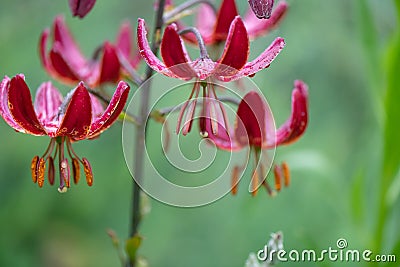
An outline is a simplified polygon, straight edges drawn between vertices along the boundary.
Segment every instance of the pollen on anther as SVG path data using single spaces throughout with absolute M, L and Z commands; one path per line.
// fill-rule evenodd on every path
M 284 183 L 285 187 L 288 187 L 290 183 L 290 170 L 288 164 L 285 162 L 282 163 L 282 168 L 284 180 Z
M 39 160 L 39 156 L 35 156 L 32 160 L 31 165 L 31 174 L 33 182 L 36 183 L 38 178 L 37 169 L 37 165 Z
M 84 167 L 84 172 L 86 177 L 86 181 L 88 185 L 88 186 L 92 186 L 93 182 L 93 176 L 92 169 L 90 164 L 86 158 L 82 158 L 82 162 Z
M 73 175 L 74 183 L 77 184 L 79 182 L 80 178 L 80 167 L 78 159 L 74 158 L 72 158 L 73 168 Z
M 37 178 L 38 186 L 41 187 L 42 187 L 44 183 L 45 169 L 46 169 L 45 164 L 45 160 L 44 158 L 40 158 L 37 167 Z

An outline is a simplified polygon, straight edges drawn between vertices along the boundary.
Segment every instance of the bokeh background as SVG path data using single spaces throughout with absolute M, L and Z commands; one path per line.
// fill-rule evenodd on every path
M 384 153 L 400 154 L 400 148 L 396 146 L 384 149 L 385 117 L 385 93 L 391 83 L 387 74 L 394 49 L 393 42 L 397 30 L 395 1 L 370 0 L 336 1 L 304 0 L 300 1 L 288 0 L 291 9 L 279 29 L 252 43 L 250 58 L 255 58 L 277 35 L 285 38 L 287 46 L 268 70 L 261 71 L 253 78 L 268 99 L 278 125 L 284 122 L 290 113 L 290 97 L 294 79 L 302 79 L 309 84 L 310 122 L 306 135 L 293 145 L 279 148 L 276 156 L 277 162 L 286 160 L 292 169 L 292 185 L 272 199 L 263 191 L 253 198 L 246 192 L 247 180 L 243 183 L 237 196 L 228 195 L 216 202 L 203 207 L 189 209 L 172 207 L 150 199 L 151 212 L 144 217 L 140 229 L 143 240 L 139 253 L 145 257 L 151 266 L 190 266 L 194 267 L 215 266 L 222 267 L 243 266 L 250 252 L 258 251 L 265 245 L 271 232 L 283 231 L 285 249 L 314 249 L 318 251 L 336 246 L 336 239 L 346 238 L 351 249 L 378 249 L 385 254 L 396 253 L 400 261 L 398 221 L 399 223 L 399 176 L 390 182 L 386 199 L 390 206 L 383 218 L 378 212 Z M 47 267 L 120 266 L 118 255 L 105 231 L 111 228 L 117 233 L 123 243 L 128 233 L 132 179 L 125 163 L 121 142 L 121 123 L 117 123 L 97 140 L 79 142 L 73 146 L 77 153 L 90 159 L 95 175 L 94 187 L 89 188 L 83 182 L 65 194 L 59 194 L 55 188 L 46 184 L 41 190 L 30 179 L 30 164 L 32 157 L 43 153 L 49 141 L 47 137 L 35 137 L 14 132 L 5 122 L 0 121 L 0 266 L 39 266 Z M 91 13 L 83 20 L 72 18 L 66 1 L 17 1 L 3 0 L 0 5 L 0 75 L 13 76 L 18 73 L 24 73 L 33 94 L 40 83 L 51 79 L 41 67 L 38 56 L 38 40 L 43 29 L 49 27 L 57 14 L 63 13 L 84 54 L 89 55 L 105 39 L 114 40 L 119 24 L 128 19 L 135 27 L 138 16 L 145 18 L 151 24 L 153 20 L 151 1 L 98 1 Z M 376 227 L 379 217 L 385 222 L 380 243 Z M 305 263 L 310 266 L 346 266 L 346 263 Z M 280 266 L 304 266 L 304 263 L 281 263 Z M 240 1 L 239 5 L 243 14 L 247 7 L 247 1 Z M 64 94 L 72 88 L 56 83 Z M 358 263 L 347 263 L 352 267 Z

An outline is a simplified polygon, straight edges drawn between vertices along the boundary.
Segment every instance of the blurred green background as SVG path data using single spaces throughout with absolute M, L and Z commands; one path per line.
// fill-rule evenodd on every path
M 384 96 L 387 85 L 388 48 L 396 32 L 396 14 L 394 2 L 387 0 L 340 0 L 334 1 L 304 0 L 300 1 L 288 0 L 290 7 L 289 13 L 278 30 L 253 42 L 250 57 L 254 58 L 278 35 L 285 38 L 287 46 L 268 70 L 258 73 L 253 79 L 260 87 L 269 101 L 278 125 L 284 122 L 289 115 L 291 89 L 295 79 L 302 79 L 309 84 L 310 122 L 305 135 L 296 144 L 277 149 L 277 163 L 286 160 L 292 169 L 292 184 L 275 198 L 271 198 L 261 191 L 254 199 L 246 191 L 247 181 L 243 181 L 238 196 L 228 195 L 216 202 L 204 207 L 187 209 L 173 207 L 151 200 L 152 211 L 143 218 L 140 231 L 144 239 L 139 253 L 148 259 L 149 265 L 166 267 L 189 266 L 194 267 L 215 266 L 222 267 L 243 266 L 250 252 L 258 251 L 265 245 L 271 232 L 283 230 L 286 249 L 314 249 L 318 251 L 336 246 L 337 238 L 346 238 L 351 249 L 369 249 L 380 248 L 382 253 L 396 253 L 400 261 L 400 252 L 396 245 L 400 237 L 398 229 L 399 215 L 398 187 L 391 187 L 392 205 L 384 217 L 385 225 L 382 245 L 378 244 L 375 228 L 378 217 L 379 190 L 384 147 Z M 14 132 L 5 122 L 0 121 L 1 148 L 0 162 L 0 266 L 75 266 L 119 266 L 118 255 L 105 231 L 109 228 L 114 229 L 123 242 L 128 232 L 132 180 L 125 164 L 121 143 L 121 122 L 117 124 L 96 140 L 80 142 L 74 145 L 76 152 L 90 160 L 95 174 L 94 186 L 90 188 L 82 182 L 65 194 L 59 194 L 55 188 L 46 184 L 41 190 L 30 179 L 30 164 L 32 157 L 43 153 L 49 141 L 47 137 L 35 137 Z M 72 19 L 66 1 L 19 1 L 3 0 L 0 5 L 0 74 L 11 76 L 23 72 L 33 93 L 41 82 L 51 79 L 41 67 L 38 56 L 38 41 L 41 31 L 50 25 L 57 14 L 64 13 L 68 24 L 85 55 L 90 55 L 95 48 L 106 39 L 113 41 L 120 23 L 128 19 L 136 26 L 137 17 L 141 16 L 152 24 L 152 1 L 99 1 L 85 20 Z M 345 266 L 345 263 L 306 263 L 307 266 Z M 280 266 L 304 266 L 304 263 L 281 263 Z M 392 145 L 389 152 L 400 154 L 400 148 Z M 71 88 L 56 83 L 64 94 Z M 247 1 L 239 3 L 242 13 L 247 8 Z

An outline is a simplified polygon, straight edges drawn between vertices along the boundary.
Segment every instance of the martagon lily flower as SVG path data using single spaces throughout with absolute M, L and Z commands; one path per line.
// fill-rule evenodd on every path
M 115 83 L 119 81 L 124 74 L 125 70 L 121 63 L 122 58 L 129 63 L 134 70 L 140 62 L 140 54 L 133 50 L 132 39 L 132 30 L 129 23 L 122 23 L 115 45 L 107 41 L 105 42 L 95 51 L 93 59 L 88 59 L 83 56 L 79 48 L 67 27 L 62 16 L 57 16 L 54 21 L 52 31 L 53 39 L 51 49 L 47 53 L 47 42 L 50 34 L 50 30 L 46 29 L 41 36 L 39 45 L 41 62 L 45 69 L 52 77 L 65 83 L 74 85 L 80 81 L 84 81 L 89 86 L 93 88 L 105 83 Z
M 182 108 L 178 118 L 177 129 L 178 134 L 180 130 L 180 124 L 186 109 L 190 106 L 187 115 L 186 123 L 182 131 L 185 136 L 190 130 L 197 99 L 201 86 L 204 99 L 210 99 L 210 103 L 216 103 L 217 97 L 213 83 L 213 79 L 225 82 L 234 81 L 246 76 L 252 76 L 262 69 L 267 68 L 280 52 L 283 48 L 285 44 L 283 38 L 278 37 L 272 43 L 262 54 L 252 61 L 248 62 L 249 46 L 249 38 L 244 24 L 241 18 L 238 16 L 232 21 L 224 50 L 220 59 L 216 62 L 210 59 L 204 45 L 201 36 L 197 35 L 198 41 L 200 48 L 200 58 L 192 60 L 187 53 L 183 41 L 178 32 L 176 24 L 172 24 L 166 27 L 162 40 L 160 49 L 163 62 L 158 59 L 151 50 L 146 35 L 146 28 L 144 19 L 138 19 L 138 24 L 137 37 L 141 55 L 150 67 L 156 71 L 170 77 L 186 80 L 195 79 L 194 86 L 189 98 Z M 222 104 L 218 104 L 221 110 L 226 122 L 226 117 Z M 204 110 L 212 106 L 203 101 Z
M 58 164 L 60 179 L 59 192 L 66 192 L 70 184 L 70 164 L 65 155 L 65 147 L 72 163 L 73 179 L 76 184 L 80 177 L 80 163 L 84 168 L 87 183 L 90 187 L 93 182 L 93 174 L 89 161 L 85 158 L 79 158 L 72 148 L 72 143 L 79 140 L 95 138 L 112 125 L 122 111 L 127 99 L 129 91 L 129 85 L 121 81 L 118 86 L 108 106 L 105 110 L 96 98 L 90 95 L 86 87 L 82 82 L 63 99 L 59 91 L 49 82 L 42 83 L 37 91 L 34 106 L 32 103 L 30 91 L 23 75 L 19 74 L 12 78 L 5 76 L 0 85 L 0 114 L 7 123 L 18 132 L 39 136 L 48 135 L 51 139 L 49 146 L 41 157 L 35 156 L 32 161 L 31 168 L 33 182 L 38 183 L 39 187 L 43 187 L 46 168 L 48 164 L 48 180 L 50 184 L 54 185 L 55 175 L 54 159 L 58 156 Z
M 306 129 L 308 121 L 308 88 L 306 84 L 300 80 L 296 80 L 294 84 L 294 89 L 292 93 L 292 108 L 290 117 L 284 124 L 275 131 L 273 119 L 267 104 L 257 92 L 253 91 L 246 94 L 241 101 L 238 107 L 236 115 L 235 128 L 228 132 L 220 123 L 219 126 L 218 134 L 215 134 L 212 128 L 212 118 L 206 116 L 200 120 L 200 126 L 201 130 L 207 133 L 206 137 L 216 145 L 219 149 L 231 151 L 238 150 L 250 146 L 250 152 L 254 152 L 255 166 L 251 181 L 251 190 L 254 196 L 259 186 L 263 185 L 271 196 L 274 192 L 266 180 L 266 170 L 269 166 L 260 159 L 260 153 L 268 154 L 268 150 L 273 149 L 277 146 L 286 145 L 293 143 L 301 137 Z M 281 166 L 275 165 L 274 170 L 276 191 L 280 191 L 284 179 L 284 185 L 288 187 L 290 177 L 288 164 L 284 163 Z M 237 193 L 238 173 L 246 166 L 235 166 L 232 173 L 232 194 Z
M 202 4 L 197 12 L 197 16 L 195 25 L 203 38 L 206 45 L 217 44 L 226 40 L 229 33 L 230 26 L 235 17 L 239 15 L 235 0 L 223 0 L 216 15 L 215 12 L 208 4 Z M 284 18 L 288 8 L 288 4 L 282 0 L 277 4 L 276 8 L 272 11 L 272 4 L 269 13 L 270 16 L 268 20 L 261 20 L 257 18 L 253 12 L 249 9 L 243 19 L 244 25 L 245 25 L 250 39 L 254 39 L 271 31 L 276 28 L 283 19 Z M 182 36 L 191 43 L 196 43 L 196 38 L 192 33 L 188 33 Z M 185 28 L 182 22 L 177 22 L 180 29 Z

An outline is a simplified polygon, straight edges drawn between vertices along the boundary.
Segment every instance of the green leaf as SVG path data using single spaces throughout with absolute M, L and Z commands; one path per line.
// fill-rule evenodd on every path
M 127 254 L 132 262 L 134 262 L 136 259 L 136 255 L 137 251 L 140 246 L 142 241 L 142 237 L 138 235 L 136 235 L 130 238 L 131 239 L 126 240 L 125 249 Z

